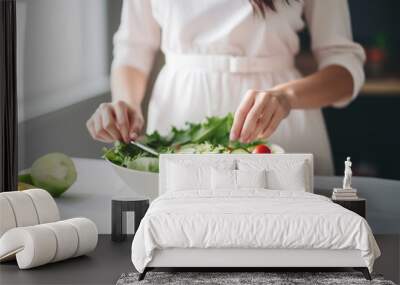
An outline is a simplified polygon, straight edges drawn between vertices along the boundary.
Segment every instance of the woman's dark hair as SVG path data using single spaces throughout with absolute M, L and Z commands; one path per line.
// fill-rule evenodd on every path
M 275 2 L 274 0 L 249 0 L 252 5 L 255 12 L 256 14 L 257 12 L 261 13 L 262 17 L 265 17 L 265 14 L 267 9 L 271 9 L 272 11 L 276 11 Z M 278 0 L 284 2 L 287 4 L 289 4 L 290 0 Z

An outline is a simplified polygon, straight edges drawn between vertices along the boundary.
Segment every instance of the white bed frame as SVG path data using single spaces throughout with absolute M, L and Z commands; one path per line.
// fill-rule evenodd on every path
M 170 248 L 172 249 L 155 250 L 152 261 L 147 265 L 150 267 L 365 267 L 365 263 L 359 250 L 337 250 L 315 249 L 244 249 L 232 248 L 220 249 L 212 248 L 208 249 L 188 248 Z
M 371 277 L 359 250 L 340 250 L 318 249 L 279 249 L 221 248 L 200 249 L 196 248 L 172 248 L 168 249 L 159 249 L 154 252 L 153 259 L 139 276 L 139 281 L 145 277 L 146 272 L 155 268 L 186 268 L 190 267 L 203 268 L 236 268 L 240 271 L 245 271 L 244 268 L 294 268 L 298 267 L 303 268 L 307 267 L 312 268 L 352 267 L 357 270 L 362 271 L 366 279 L 371 280 Z M 227 160 L 247 159 L 245 160 L 260 159 L 289 160 L 304 160 L 309 168 L 307 192 L 313 192 L 313 159 L 312 154 L 291 154 L 257 155 L 245 154 L 231 155 L 203 155 L 167 154 L 160 156 L 160 165 L 159 188 L 160 195 L 165 192 L 166 178 L 166 168 L 169 161 L 180 160 L 195 160 L 201 164 L 204 161 L 210 161 L 221 159 Z

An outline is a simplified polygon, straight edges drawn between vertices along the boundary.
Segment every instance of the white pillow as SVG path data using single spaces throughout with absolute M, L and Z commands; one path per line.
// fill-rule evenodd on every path
M 235 170 L 227 169 L 217 169 L 213 167 L 211 170 L 211 188 L 214 190 L 224 189 L 225 190 L 235 190 L 236 188 L 236 172 Z
M 211 178 L 212 184 L 211 186 L 213 190 L 229 190 L 231 191 L 235 190 L 239 190 L 242 188 L 266 188 L 267 184 L 266 177 L 266 170 L 238 170 L 222 169 L 218 169 L 212 168 L 211 173 Z
M 289 168 L 285 168 L 284 170 L 274 169 L 267 172 L 268 188 L 274 190 L 304 191 L 305 192 L 308 184 L 306 180 L 306 170 L 305 172 L 306 166 L 304 162 L 296 164 Z
M 174 191 L 197 190 L 212 190 L 211 175 L 211 169 L 234 169 L 235 165 L 235 161 L 219 161 L 213 164 L 196 164 L 192 162 L 188 161 L 181 161 L 176 163 L 174 162 L 169 162 L 167 166 L 168 167 L 167 174 L 167 191 Z
M 263 159 L 251 161 L 238 160 L 238 170 L 255 170 L 266 169 L 266 174 L 267 188 L 273 190 L 302 191 L 307 191 L 310 183 L 311 183 L 308 178 L 308 174 L 310 170 L 306 161 L 302 160 L 293 160 L 289 159 L 283 160 L 268 159 Z
M 237 188 L 267 188 L 267 177 L 266 175 L 267 173 L 265 169 L 261 170 L 236 170 L 236 176 Z
M 182 164 L 170 163 L 168 167 L 167 187 L 168 191 L 181 191 L 197 189 L 205 189 L 210 188 L 210 176 L 209 174 L 210 168 L 205 167 L 191 166 L 186 166 Z

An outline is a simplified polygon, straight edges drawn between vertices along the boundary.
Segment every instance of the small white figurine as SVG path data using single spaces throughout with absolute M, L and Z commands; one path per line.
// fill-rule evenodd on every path
M 347 157 L 347 159 L 345 162 L 344 180 L 343 181 L 343 189 L 352 189 L 351 184 L 352 174 L 351 165 L 352 167 L 352 162 L 350 161 L 350 157 Z

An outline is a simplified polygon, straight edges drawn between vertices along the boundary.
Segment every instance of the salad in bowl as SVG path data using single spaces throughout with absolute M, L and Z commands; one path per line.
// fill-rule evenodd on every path
M 233 121 L 233 116 L 230 112 L 226 117 L 209 117 L 200 123 L 186 123 L 185 127 L 181 129 L 173 127 L 170 133 L 165 136 L 160 135 L 157 131 L 143 136 L 139 142 L 161 154 L 165 153 L 188 154 L 247 154 L 284 153 L 284 150 L 279 146 L 268 142 L 264 140 L 257 140 L 250 143 L 241 143 L 237 141 L 230 141 L 229 136 Z M 139 194 L 153 198 L 157 197 L 158 193 L 158 176 L 159 164 L 158 157 L 131 143 L 116 142 L 113 147 L 103 149 L 103 158 L 111 164 L 116 172 L 125 182 L 130 188 Z

